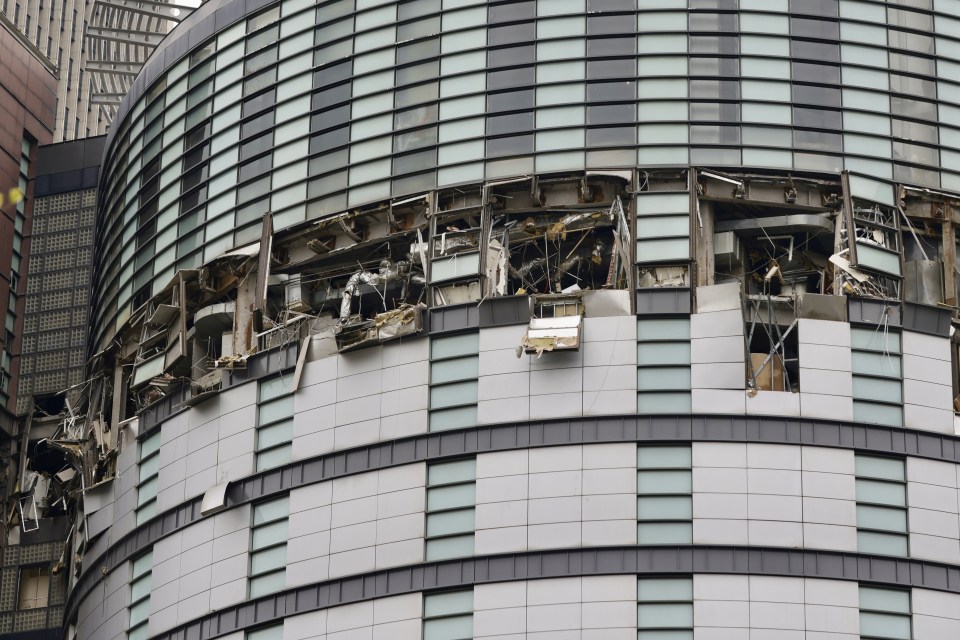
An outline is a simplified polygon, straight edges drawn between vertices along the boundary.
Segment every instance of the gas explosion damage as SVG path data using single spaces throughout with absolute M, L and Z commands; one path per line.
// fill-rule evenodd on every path
M 530 325 L 516 353 L 549 358 L 549 352 L 578 349 L 583 318 L 597 305 L 615 305 L 624 316 L 637 312 L 635 290 L 693 288 L 698 310 L 741 309 L 746 367 L 733 373 L 748 394 L 766 390 L 799 393 L 798 318 L 847 321 L 848 298 L 873 301 L 878 332 L 905 301 L 955 311 L 958 297 L 956 225 L 960 223 L 960 201 L 940 192 L 887 184 L 857 175 L 732 174 L 704 168 L 658 171 L 611 170 L 513 179 L 449 188 L 359 208 L 274 232 L 270 213 L 264 215 L 261 241 L 225 254 L 195 270 L 182 271 L 136 310 L 108 346 L 89 358 L 87 381 L 53 399 L 40 400 L 26 427 L 17 491 L 7 508 L 7 526 L 33 530 L 43 518 L 70 515 L 70 537 L 56 570 L 78 576 L 86 551 L 103 528 L 91 532 L 90 520 L 107 500 L 104 491 L 114 477 L 119 449 L 137 444 L 139 418 L 147 411 L 174 413 L 216 394 L 227 377 L 243 371 L 253 353 L 292 353 L 295 389 L 304 362 L 424 332 L 436 313 L 455 308 L 473 309 L 497 298 L 521 297 Z M 954 345 L 954 396 L 957 391 L 956 349 Z

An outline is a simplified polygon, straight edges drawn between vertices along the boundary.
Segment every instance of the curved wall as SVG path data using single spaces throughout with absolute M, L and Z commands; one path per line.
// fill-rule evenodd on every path
M 79 640 L 507 637 L 634 638 L 774 638 L 841 639 L 873 634 L 878 619 L 916 639 L 956 634 L 960 575 L 960 443 L 955 433 L 948 312 L 904 301 L 822 295 L 827 313 L 795 312 L 791 390 L 748 390 L 742 291 L 725 296 L 722 268 L 705 267 L 694 233 L 703 220 L 732 224 L 756 207 L 805 213 L 825 261 L 843 202 L 897 217 L 894 183 L 960 190 L 960 3 L 955 1 L 555 0 L 486 3 L 467 0 L 211 2 L 196 10 L 157 50 L 127 96 L 106 150 L 99 199 L 97 288 L 92 313 L 94 351 L 104 347 L 180 270 L 197 268 L 261 237 L 264 213 L 315 253 L 334 262 L 344 255 L 309 242 L 306 224 L 337 214 L 407 196 L 468 185 L 490 210 L 521 192 L 490 190 L 491 182 L 522 177 L 532 184 L 511 214 L 536 206 L 562 212 L 625 201 L 640 244 L 669 232 L 669 256 L 647 242 L 637 264 L 690 268 L 682 287 L 585 292 L 579 350 L 517 357 L 528 322 L 512 295 L 429 310 L 425 334 L 319 358 L 310 341 L 298 387 L 291 388 L 298 342 L 253 356 L 251 346 L 223 351 L 248 365 L 223 375 L 220 392 L 191 398 L 187 389 L 138 405 L 140 434 L 133 432 L 120 397 L 113 410 L 124 439 L 115 479 L 84 496 L 87 545 L 64 615 Z M 750 202 L 713 214 L 745 194 L 716 191 L 685 174 L 701 166 L 718 167 L 707 179 L 739 183 Z M 178 346 L 196 338 L 192 374 L 206 373 L 192 311 L 183 306 Z M 214 301 L 241 304 L 241 285 L 223 278 Z M 538 196 L 534 185 L 561 174 L 559 198 Z M 119 355 L 133 365 L 137 341 L 128 335 Z M 280 276 L 318 258 L 301 251 Z M 226 485 L 222 512 L 202 505 Z M 131 386 L 152 379 L 146 366 Z M 412 225 L 396 246 L 415 238 Z
M 518 360 L 512 351 L 525 325 L 479 329 L 479 427 L 428 433 L 429 338 L 414 338 L 306 363 L 293 403 L 292 462 L 273 470 L 257 472 L 258 388 L 276 377 L 241 383 L 150 428 L 160 441 L 156 517 L 136 526 L 137 493 L 144 477 L 136 446 L 124 447 L 114 482 L 100 509 L 87 515 L 92 545 L 85 554 L 84 574 L 67 604 L 80 638 L 124 638 L 130 622 L 135 564 L 149 557 L 148 638 L 173 638 L 193 627 L 204 638 L 285 619 L 282 638 L 320 638 L 322 621 L 347 616 L 326 632 L 375 627 L 358 633 L 387 633 L 396 624 L 418 639 L 422 622 L 421 595 L 439 588 L 474 588 L 474 634 L 547 633 L 550 616 L 536 607 L 564 603 L 564 619 L 589 638 L 602 605 L 582 604 L 577 622 L 570 619 L 570 589 L 588 575 L 633 573 L 647 579 L 716 572 L 739 575 L 694 577 L 691 603 L 697 638 L 714 637 L 713 626 L 745 629 L 780 624 L 785 638 L 798 631 L 858 634 L 857 581 L 912 591 L 914 638 L 938 637 L 927 630 L 955 627 L 951 606 L 960 595 L 960 468 L 956 438 L 928 429 L 923 432 L 794 416 L 790 405 L 765 406 L 764 416 L 710 416 L 706 404 L 690 416 L 644 418 L 635 414 L 636 387 L 633 316 L 587 318 L 582 352 Z M 466 560 L 431 557 L 432 467 L 466 459 L 473 469 L 467 507 L 473 509 Z M 277 582 L 263 592 L 255 585 L 256 507 L 284 500 L 283 558 Z M 891 503 L 868 494 L 876 478 L 904 496 L 901 508 L 903 559 L 876 546 L 869 533 L 898 527 L 869 520 L 863 508 L 891 509 Z M 621 604 L 638 596 L 631 576 L 592 579 L 616 592 L 610 620 L 637 633 L 637 608 Z M 513 598 L 519 589 L 543 589 L 545 601 L 528 601 L 526 611 L 492 613 L 483 593 Z M 616 379 L 624 357 L 632 371 L 621 408 L 614 389 L 603 402 L 594 402 L 589 381 Z M 197 500 L 209 487 L 230 480 L 226 511 L 203 517 Z M 688 485 L 651 488 L 651 474 L 686 474 Z M 863 465 L 878 461 L 900 465 L 903 478 L 887 477 Z M 473 557 L 487 566 L 515 567 L 505 574 L 458 566 Z M 690 510 L 665 514 L 649 501 L 660 496 Z M 392 601 L 405 612 L 378 617 L 376 610 Z M 821 588 L 845 598 L 829 604 L 813 594 Z M 788 606 L 786 614 L 761 603 L 766 596 Z M 552 553 L 579 556 L 542 565 Z M 558 583 L 517 581 L 569 575 Z M 409 576 L 438 571 L 434 583 Z M 551 393 L 574 378 L 580 381 L 560 395 Z M 648 561 L 624 561 L 636 553 L 653 555 Z M 758 585 L 783 588 L 772 596 Z M 317 601 L 317 588 L 331 593 Z
M 94 304 L 94 343 L 100 347 L 139 305 L 166 285 L 177 269 L 194 268 L 232 248 L 258 239 L 262 214 L 271 210 L 278 229 L 368 203 L 442 187 L 524 174 L 616 167 L 736 166 L 834 173 L 847 170 L 926 187 L 960 190 L 960 39 L 960 6 L 948 0 L 880 4 L 855 0 L 804 2 L 744 0 L 685 1 L 677 0 L 532 0 L 491 4 L 472 0 L 393 2 L 341 0 L 318 5 L 290 0 L 280 3 L 211 3 L 184 20 L 145 67 L 116 122 L 106 154 L 100 198 L 98 294 Z

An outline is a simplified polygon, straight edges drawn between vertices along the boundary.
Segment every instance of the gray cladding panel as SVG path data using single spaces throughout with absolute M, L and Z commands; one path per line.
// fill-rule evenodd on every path
M 470 558 L 407 566 L 308 585 L 223 609 L 156 636 L 153 640 L 207 640 L 277 621 L 284 617 L 351 603 L 414 592 L 472 586 L 477 584 L 564 577 L 623 574 L 656 575 L 717 573 L 819 578 L 866 582 L 895 587 L 914 587 L 960 593 L 960 568 L 914 560 L 891 559 L 847 553 L 744 547 L 702 546 L 617 547 L 522 553 Z
M 746 416 L 646 416 L 628 415 L 502 424 L 420 435 L 359 447 L 293 463 L 249 477 L 231 484 L 227 495 L 227 508 L 274 496 L 295 488 L 358 473 L 389 467 L 485 452 L 562 445 L 614 442 L 747 442 L 820 446 L 913 456 L 960 463 L 959 437 L 887 427 L 798 418 Z M 111 571 L 160 539 L 200 519 L 200 496 L 158 516 L 121 539 L 93 562 L 84 562 L 86 570 L 69 596 L 65 618 L 70 620 L 81 600 L 101 579 L 100 571 L 90 571 L 90 567 L 105 567 Z

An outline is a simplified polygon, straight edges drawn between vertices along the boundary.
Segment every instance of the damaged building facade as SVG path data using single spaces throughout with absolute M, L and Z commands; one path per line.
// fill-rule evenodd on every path
M 69 513 L 68 539 L 50 580 L 65 585 L 64 639 L 543 638 L 945 638 L 960 635 L 960 469 L 957 228 L 960 213 L 960 2 L 616 0 L 247 2 L 209 0 L 170 33 L 141 71 L 108 136 L 98 185 L 95 263 L 85 377 L 35 455 L 23 463 L 36 482 L 21 488 L 7 516 L 8 533 L 35 528 L 46 513 Z

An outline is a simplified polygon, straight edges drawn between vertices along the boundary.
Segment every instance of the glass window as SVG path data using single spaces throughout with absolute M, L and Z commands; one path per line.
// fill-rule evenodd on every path
M 473 590 L 468 590 L 450 592 L 430 593 L 424 594 L 423 627 L 422 634 L 423 640 L 457 640 L 473 637 Z
M 912 636 L 910 592 L 906 591 L 869 587 L 861 585 L 859 589 L 860 611 L 859 625 L 861 635 L 865 636 L 909 640 Z
M 427 561 L 472 555 L 474 548 L 476 459 L 461 460 L 428 465 L 427 511 L 426 522 L 426 557 Z M 439 364 L 448 364 L 455 361 L 447 361 Z
M 289 511 L 289 498 L 285 496 L 281 498 L 253 505 L 251 526 L 249 596 L 254 598 L 283 588 L 284 584 L 286 562 L 287 518 Z

